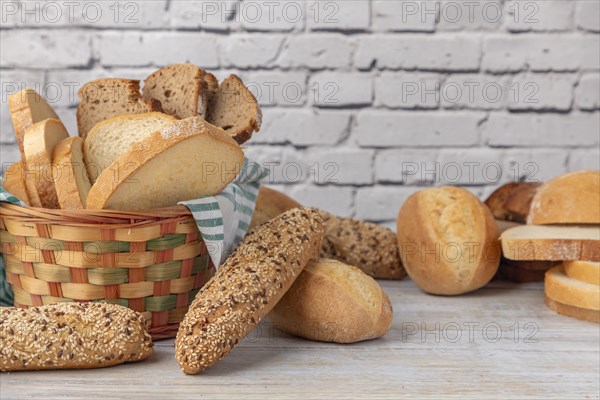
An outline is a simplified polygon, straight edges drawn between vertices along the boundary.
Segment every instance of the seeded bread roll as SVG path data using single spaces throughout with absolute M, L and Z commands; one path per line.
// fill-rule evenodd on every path
M 406 276 L 406 272 L 403 268 L 398 249 L 397 236 L 390 230 L 376 224 L 350 218 L 341 218 L 322 211 L 322 215 L 325 222 L 325 236 L 321 251 L 321 257 L 335 259 L 359 268 L 368 275 L 380 279 L 402 279 Z
M 0 308 L 0 371 L 59 369 L 81 369 L 105 367 L 123 363 L 144 360 L 153 353 L 152 340 L 146 329 L 146 322 L 142 315 L 132 310 L 118 305 L 101 303 L 60 303 L 28 309 L 10 308 Z
M 183 371 L 187 374 L 195 374 L 214 364 L 227 355 L 239 341 L 243 339 L 277 303 L 309 262 L 317 258 L 323 235 L 322 219 L 316 210 L 302 208 L 289 211 L 261 226 L 246 236 L 236 250 L 218 270 L 216 274 L 198 293 L 180 326 L 175 343 L 176 357 Z
M 269 318 L 277 328 L 285 332 L 312 340 L 341 343 L 352 343 L 381 337 L 389 330 L 393 317 L 392 305 L 388 297 L 375 280 L 357 268 L 332 259 L 321 259 L 308 265 L 285 295 L 269 314 Z

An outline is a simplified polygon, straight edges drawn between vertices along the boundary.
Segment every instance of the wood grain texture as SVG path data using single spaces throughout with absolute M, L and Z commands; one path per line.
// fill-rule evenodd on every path
M 329 398 L 452 398 L 470 399 L 493 398 L 547 399 L 599 398 L 600 350 L 599 325 L 558 315 L 544 305 L 543 285 L 496 282 L 471 294 L 455 297 L 428 296 L 409 281 L 379 281 L 393 302 L 395 318 L 391 329 L 384 338 L 350 345 L 312 342 L 287 336 L 273 329 L 269 322 L 263 322 L 227 357 L 200 376 L 185 376 L 177 366 L 172 341 L 157 342 L 154 355 L 145 362 L 95 370 L 23 372 L 0 375 L 0 391 L 2 399 L 90 399 L 94 398 L 127 399 L 181 399 L 284 398 L 288 399 Z M 495 324 L 502 328 L 502 336 L 496 341 Z M 515 340 L 515 324 L 519 324 L 519 337 Z M 470 341 L 469 324 L 473 327 Z

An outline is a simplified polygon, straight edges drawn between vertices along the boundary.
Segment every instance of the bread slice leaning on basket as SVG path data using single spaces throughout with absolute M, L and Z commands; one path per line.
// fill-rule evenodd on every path
M 237 143 L 222 130 L 209 124 L 200 117 L 193 117 L 178 121 L 174 125 L 156 132 L 136 143 L 124 154 L 102 172 L 90 190 L 87 201 L 87 209 L 107 209 L 137 211 L 172 206 L 181 201 L 217 194 L 239 174 L 243 164 L 243 152 Z

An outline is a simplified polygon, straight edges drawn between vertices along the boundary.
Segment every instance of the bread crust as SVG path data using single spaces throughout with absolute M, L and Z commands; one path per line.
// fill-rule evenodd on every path
M 261 226 L 246 236 L 235 251 L 218 270 L 216 274 L 198 293 L 180 326 L 175 343 L 176 357 L 183 371 L 187 374 L 195 374 L 214 364 L 231 352 L 235 345 L 245 337 L 277 303 L 309 262 L 317 257 L 323 234 L 322 220 L 317 211 L 312 209 L 293 209 Z
M 83 160 L 83 139 L 77 136 L 66 138 L 55 147 L 53 154 L 52 173 L 59 202 L 62 209 L 85 209 L 87 194 L 92 186 Z M 81 154 L 80 158 L 75 155 L 76 151 Z
M 566 276 L 570 278 L 578 280 L 596 285 L 600 285 L 600 263 L 596 262 L 582 261 L 579 260 L 575 261 L 567 261 L 563 262 L 563 265 Z
M 290 334 L 317 341 L 344 343 L 352 343 L 381 337 L 389 330 L 393 317 L 392 305 L 388 297 L 375 280 L 357 268 L 331 259 L 321 259 L 307 266 L 285 295 L 270 312 L 269 317 L 273 324 L 279 329 Z
M 529 215 L 527 219 L 527 224 L 600 224 L 600 171 L 594 170 L 584 170 L 561 175 L 549 181 L 539 188 L 532 201 Z
M 600 311 L 596 310 L 592 310 L 561 303 L 550 298 L 546 294 L 545 299 L 545 304 L 556 313 L 575 318 L 592 322 L 600 323 Z
M 485 202 L 494 217 L 499 220 L 511 221 L 525 223 L 531 204 L 532 199 L 540 185 L 539 183 L 525 182 L 511 182 L 501 186 L 497 189 L 487 198 Z
M 397 231 L 401 260 L 408 274 L 424 291 L 434 294 L 447 295 L 457 295 L 478 289 L 488 283 L 496 273 L 501 257 L 500 246 L 498 240 L 499 234 L 491 212 L 471 193 L 463 189 L 455 187 L 443 187 L 419 191 L 408 198 L 400 210 L 397 220 Z
M 25 163 L 21 160 L 16 162 L 6 169 L 3 183 L 6 190 L 10 193 L 29 205 L 32 205 L 27 193 L 26 184 L 26 172 Z
M 564 272 L 564 268 L 561 264 L 546 272 L 544 290 L 546 296 L 555 301 L 576 307 L 598 311 L 600 311 L 600 286 L 577 280 L 567 277 Z
M 21 309 L 10 307 L 0 309 L 0 370 L 7 371 L 61 369 L 82 369 L 106 367 L 123 363 L 144 360 L 153 353 L 152 340 L 146 329 L 146 321 L 142 315 L 132 310 L 118 305 L 101 303 L 61 303 L 26 309 Z
M 101 209 L 106 208 L 111 196 L 128 181 L 130 177 L 143 167 L 148 162 L 168 149 L 186 140 L 198 135 L 207 135 L 216 141 L 239 150 L 240 158 L 239 168 L 241 168 L 243 155 L 236 142 L 222 131 L 210 125 L 198 116 L 178 121 L 172 126 L 149 136 L 143 140 L 133 144 L 129 151 L 116 160 L 102 172 L 90 190 L 87 201 L 87 209 Z M 222 182 L 225 187 L 229 182 Z

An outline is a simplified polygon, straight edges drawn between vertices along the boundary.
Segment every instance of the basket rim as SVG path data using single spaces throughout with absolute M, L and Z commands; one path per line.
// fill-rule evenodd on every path
M 177 205 L 158 209 L 138 211 L 106 210 L 95 210 L 87 209 L 73 210 L 38 208 L 39 207 L 27 207 L 6 203 L 0 203 L 0 218 L 6 218 L 14 221 L 25 222 L 40 224 L 64 224 L 82 226 L 96 226 L 99 224 L 109 224 L 113 229 L 121 225 L 125 226 L 144 225 L 150 223 L 155 223 L 169 219 L 182 220 L 194 218 L 188 208 L 182 205 Z

